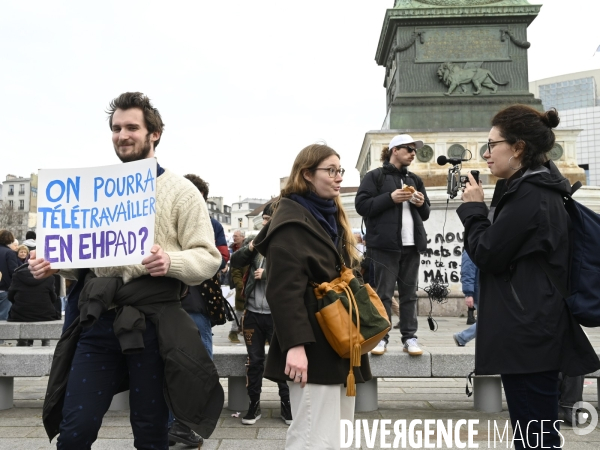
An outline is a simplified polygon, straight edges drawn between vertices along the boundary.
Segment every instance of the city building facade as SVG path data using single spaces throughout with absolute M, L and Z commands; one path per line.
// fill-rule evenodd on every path
M 587 185 L 600 186 L 600 155 L 596 150 L 600 145 L 600 96 L 598 90 L 598 86 L 600 82 L 600 70 L 587 71 L 574 73 L 533 81 L 529 83 L 531 93 L 542 101 L 543 106 L 546 110 L 553 107 L 557 109 L 561 119 L 559 128 L 569 128 L 581 130 L 576 143 L 578 164 L 585 170 Z
M 24 240 L 26 232 L 30 230 L 35 230 L 36 226 L 37 210 L 37 175 L 33 174 L 28 178 L 8 174 L 2 184 L 2 204 L 0 208 L 0 228 L 9 229 L 15 236 L 20 241 Z
M 232 203 L 231 210 L 231 230 L 240 229 L 247 231 L 255 230 L 253 220 L 247 216 L 261 206 L 267 203 L 269 199 L 246 198 L 242 200 L 241 195 L 238 202 Z
M 232 225 L 231 220 L 231 206 L 224 204 L 223 197 L 209 197 L 207 201 L 207 206 L 209 213 L 210 217 L 216 219 L 223 227 L 225 232 L 227 233 L 231 232 Z

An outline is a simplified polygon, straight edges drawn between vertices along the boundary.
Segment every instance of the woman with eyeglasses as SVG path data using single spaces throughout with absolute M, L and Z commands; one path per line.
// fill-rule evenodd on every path
M 569 311 L 563 298 L 550 280 L 541 264 L 547 264 L 560 283 L 567 284 L 569 266 L 568 215 L 563 204 L 563 196 L 571 193 L 571 186 L 548 156 L 556 141 L 552 129 L 560 123 L 558 113 L 554 108 L 544 113 L 524 105 L 513 105 L 497 113 L 492 120 L 487 150 L 484 154 L 491 174 L 503 180 L 497 184 L 492 210 L 486 207 L 482 186 L 476 184 L 471 174 L 463 195 L 464 204 L 456 210 L 465 228 L 465 249 L 480 271 L 480 295 L 475 362 L 475 374 L 480 375 L 501 374 L 504 389 L 514 432 L 524 440 L 514 440 L 516 448 L 561 448 L 558 415 L 559 372 L 574 376 L 595 372 L 600 366 L 597 355 L 584 333 Z
M 339 196 L 344 171 L 341 167 L 339 154 L 326 145 L 314 144 L 305 148 L 297 155 L 287 182 L 275 204 L 271 221 L 263 228 L 254 240 L 254 247 L 266 258 L 268 275 L 266 297 L 271 310 L 275 330 L 266 362 L 265 377 L 276 382 L 287 382 L 290 388 L 290 398 L 293 421 L 287 433 L 286 449 L 340 449 L 340 419 L 354 420 L 354 397 L 346 397 L 345 383 L 349 370 L 349 360 L 340 358 L 327 341 L 316 319 L 317 303 L 312 283 L 328 282 L 340 276 L 341 263 L 353 268 L 358 266 L 358 255 L 354 247 L 355 239 Z M 353 368 L 357 384 L 371 379 L 368 357 L 363 354 L 360 367 Z

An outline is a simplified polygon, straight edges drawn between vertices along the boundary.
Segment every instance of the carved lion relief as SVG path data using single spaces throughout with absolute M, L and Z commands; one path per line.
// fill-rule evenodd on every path
M 480 68 L 482 62 L 476 63 L 465 63 L 464 67 L 461 67 L 457 64 L 450 62 L 445 62 L 440 65 L 437 71 L 437 75 L 439 79 L 444 85 L 448 86 L 448 91 L 443 95 L 451 95 L 457 87 L 461 88 L 462 94 L 467 92 L 465 85 L 472 84 L 474 89 L 473 95 L 479 95 L 482 91 L 482 87 L 490 89 L 492 94 L 497 93 L 497 85 L 507 85 L 509 81 L 503 82 L 498 81 L 489 70 Z

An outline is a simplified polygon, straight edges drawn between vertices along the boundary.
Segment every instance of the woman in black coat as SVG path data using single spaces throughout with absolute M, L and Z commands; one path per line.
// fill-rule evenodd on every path
M 492 174 L 507 181 L 496 186 L 504 191 L 494 195 L 500 198 L 491 214 L 483 201 L 483 190 L 469 174 L 470 181 L 463 193 L 464 204 L 456 210 L 465 227 L 465 249 L 480 271 L 480 295 L 475 362 L 476 375 L 501 374 L 514 432 L 525 441 L 514 441 L 517 449 L 543 445 L 560 449 L 558 414 L 558 374 L 579 375 L 592 372 L 600 368 L 600 362 L 586 336 L 569 311 L 564 300 L 539 264 L 540 259 L 546 260 L 562 284 L 567 284 L 569 263 L 568 215 L 563 205 L 563 196 L 571 192 L 571 186 L 545 154 L 552 149 L 555 139 L 552 129 L 560 123 L 556 109 L 543 113 L 523 105 L 514 105 L 501 111 L 493 118 L 487 150 L 483 155 Z
M 8 299 L 12 304 L 7 321 L 22 322 L 35 322 L 57 320 L 61 319 L 61 314 L 56 310 L 55 305 L 57 298 L 54 287 L 54 277 L 50 277 L 43 279 L 35 279 L 29 270 L 27 264 L 23 264 L 14 272 L 8 294 Z M 23 340 L 19 339 L 17 345 L 19 346 L 32 345 L 33 340 Z M 49 345 L 49 340 L 42 340 L 42 345 Z
M 8 314 L 11 307 L 11 304 L 8 299 L 8 290 L 11 284 L 13 273 L 19 265 L 19 261 L 16 252 L 9 247 L 14 241 L 14 235 L 8 230 L 0 229 L 0 312 L 0 320 L 7 320 Z
M 328 282 L 340 276 L 341 260 L 349 267 L 358 266 L 358 256 L 354 246 L 354 237 L 339 197 L 340 187 L 344 170 L 340 168 L 340 156 L 330 147 L 315 144 L 305 148 L 297 156 L 287 183 L 278 200 L 271 220 L 254 239 L 254 247 L 266 257 L 268 277 L 266 295 L 271 312 L 275 329 L 266 364 L 265 377 L 275 381 L 288 382 L 293 420 L 287 434 L 286 449 L 340 449 L 340 419 L 354 420 L 354 397 L 347 397 L 344 386 L 349 372 L 349 360 L 341 358 L 328 343 L 315 317 L 318 307 L 312 283 Z M 372 379 L 367 355 L 363 355 L 360 367 L 354 367 L 355 382 L 363 382 Z

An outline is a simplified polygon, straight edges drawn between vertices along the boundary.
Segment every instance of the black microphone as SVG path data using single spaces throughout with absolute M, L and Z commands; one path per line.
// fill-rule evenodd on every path
M 446 156 L 442 155 L 437 158 L 437 163 L 440 165 L 444 165 L 448 163 L 455 165 L 461 164 L 461 162 L 468 161 L 470 161 L 468 159 L 454 158 L 447 158 Z

